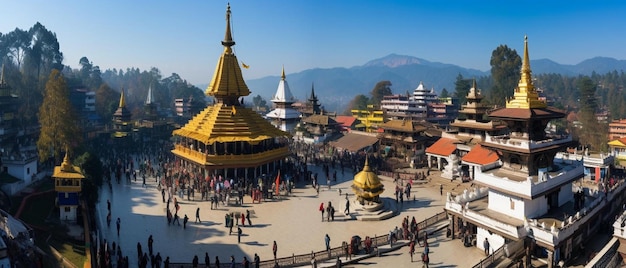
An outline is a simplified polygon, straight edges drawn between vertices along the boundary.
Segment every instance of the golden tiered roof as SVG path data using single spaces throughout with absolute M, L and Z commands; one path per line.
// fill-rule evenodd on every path
M 233 40 L 230 27 L 230 15 L 231 17 L 230 5 L 228 5 L 226 15 L 226 31 L 224 40 L 222 43 L 224 50 L 218 62 L 212 79 L 206 91 L 206 95 L 213 96 L 218 99 L 224 99 L 230 102 L 228 104 L 234 104 L 234 101 L 237 101 L 238 97 L 244 96 L 248 96 L 250 92 L 244 80 L 236 57 L 231 47 L 236 44 Z
M 63 161 L 60 166 L 55 166 L 52 177 L 54 178 L 65 179 L 81 179 L 85 178 L 81 171 L 80 167 L 75 166 L 70 163 L 69 159 L 69 155 L 67 152 L 66 154 Z
M 368 164 L 368 158 L 366 158 L 363 170 L 358 173 L 354 176 L 352 188 L 357 196 L 368 200 L 377 197 L 384 192 L 384 186 L 381 182 L 376 173 L 372 171 Z
M 242 76 L 240 67 L 231 47 L 235 44 L 232 38 L 230 27 L 230 6 L 228 6 L 226 15 L 227 24 L 225 38 L 222 42 L 224 49 L 218 63 L 212 80 L 205 94 L 214 96 L 217 100 L 216 104 L 208 107 L 196 115 L 181 128 L 174 131 L 173 135 L 192 139 L 207 145 L 217 142 L 247 142 L 251 144 L 257 144 L 262 141 L 278 137 L 288 137 L 288 133 L 276 128 L 259 114 L 244 106 L 239 102 L 239 98 L 250 94 Z M 191 160 L 201 165 L 222 165 L 236 161 L 236 156 L 243 165 L 248 159 L 241 158 L 255 158 L 251 165 L 255 165 L 269 159 L 278 159 L 289 154 L 286 147 L 257 154 L 254 157 L 250 155 L 234 155 L 230 156 L 216 155 L 209 155 L 205 152 L 195 151 L 178 146 L 174 148 L 173 153 Z
M 247 108 L 233 106 L 222 103 L 218 103 L 206 108 L 181 128 L 174 131 L 173 134 L 188 137 L 206 144 L 211 144 L 215 142 L 223 142 L 246 141 L 252 144 L 255 144 L 263 140 L 275 137 L 287 136 L 288 134 L 275 127 L 257 113 Z
M 546 108 L 548 103 L 538 98 L 538 94 L 534 87 L 532 80 L 531 73 L 530 63 L 528 51 L 528 45 L 527 36 L 525 36 L 524 45 L 524 53 L 521 71 L 521 76 L 519 81 L 518 86 L 515 90 L 513 98 L 506 102 L 506 108 Z

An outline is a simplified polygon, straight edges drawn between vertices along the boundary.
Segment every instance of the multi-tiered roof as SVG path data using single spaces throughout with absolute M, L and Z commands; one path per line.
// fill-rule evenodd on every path
M 281 79 L 278 86 L 276 93 L 271 101 L 275 104 L 275 109 L 266 114 L 266 117 L 273 119 L 277 127 L 285 131 L 289 131 L 295 125 L 296 121 L 300 118 L 300 113 L 290 106 L 296 101 L 296 100 L 292 94 L 286 79 L 284 68 L 282 70 Z
M 176 155 L 201 166 L 224 167 L 253 167 L 284 158 L 288 153 L 287 148 L 283 145 L 276 144 L 275 138 L 288 136 L 288 134 L 274 127 L 260 115 L 250 109 L 243 106 L 243 97 L 248 96 L 250 92 L 245 82 L 237 59 L 232 48 L 235 44 L 232 37 L 230 25 L 231 10 L 229 5 L 226 14 L 226 31 L 224 40 L 220 43 L 225 47 L 219 59 L 212 79 L 206 91 L 207 95 L 212 96 L 216 99 L 216 103 L 206 108 L 190 120 L 187 124 L 173 132 L 174 137 L 179 140 L 172 152 Z

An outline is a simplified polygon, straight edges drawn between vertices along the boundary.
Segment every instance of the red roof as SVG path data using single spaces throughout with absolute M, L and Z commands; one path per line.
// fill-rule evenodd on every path
M 353 125 L 357 119 L 358 118 L 356 118 L 352 116 L 338 115 L 337 117 L 336 115 L 335 121 L 344 129 L 350 129 Z
M 485 165 L 493 163 L 499 160 L 499 155 L 495 151 L 482 147 L 480 144 L 473 147 L 470 152 L 463 156 L 461 160 L 465 162 L 473 163 L 481 165 Z
M 455 142 L 457 142 L 457 140 L 448 138 L 443 138 L 443 137 L 436 141 L 433 145 L 432 145 L 426 149 L 426 153 L 434 154 L 444 156 L 450 156 L 457 148 Z

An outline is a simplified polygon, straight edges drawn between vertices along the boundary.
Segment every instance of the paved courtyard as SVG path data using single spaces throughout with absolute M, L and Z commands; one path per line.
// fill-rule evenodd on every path
M 411 193 L 416 196 L 416 201 L 406 201 L 400 208 L 400 215 L 381 221 L 356 221 L 344 216 L 337 217 L 335 222 L 322 222 L 318 204 L 331 201 L 337 210 L 336 216 L 343 213 L 345 204 L 345 192 L 349 193 L 350 198 L 354 197 L 350 188 L 352 176 L 347 171 L 344 177 L 338 170 L 338 181 L 332 184 L 330 190 L 323 184 L 318 197 L 311 185 L 295 188 L 291 196 L 272 201 L 253 204 L 249 196 L 245 196 L 243 206 L 221 206 L 211 211 L 209 201 L 188 201 L 179 197 L 181 225 L 168 225 L 165 214 L 166 208 L 154 179 L 147 178 L 148 187 L 142 187 L 141 178 L 135 182 L 118 184 L 114 182 L 111 190 L 105 186 L 101 191 L 97 214 L 101 236 L 120 245 L 124 255 L 128 255 L 131 267 L 137 264 L 137 242 L 141 243 L 143 251 L 147 252 L 147 239 L 153 234 L 155 255 L 159 251 L 164 260 L 168 255 L 172 263 L 190 263 L 196 254 L 203 264 L 205 251 L 209 254 L 212 264 L 217 255 L 222 263 L 228 263 L 231 255 L 235 256 L 236 263 L 241 263 L 244 255 L 251 261 L 255 253 L 263 260 L 272 259 L 272 243 L 276 240 L 278 247 L 278 258 L 325 250 L 324 235 L 328 234 L 331 239 L 331 247 L 337 247 L 354 235 L 363 237 L 387 234 L 393 228 L 400 226 L 403 216 L 415 217 L 418 222 L 443 211 L 445 194 L 441 197 L 436 177 L 430 184 L 414 185 Z M 470 267 L 484 257 L 482 251 L 474 248 L 464 248 L 459 240 L 451 241 L 442 234 L 430 238 L 431 254 L 431 267 Z M 224 215 L 231 211 L 242 213 L 247 209 L 254 213 L 252 217 L 253 226 L 244 225 L 241 243 L 237 244 L 236 225 L 231 236 L 225 225 Z M 364 260 L 359 266 L 366 264 L 388 264 L 398 267 L 418 266 L 418 262 L 412 263 L 405 247 L 380 257 Z M 385 189 L 382 198 L 393 198 L 395 185 L 391 179 L 382 177 Z M 107 200 L 111 201 L 112 219 L 110 228 L 106 226 Z M 195 223 L 195 211 L 199 206 L 202 223 Z M 119 216 L 121 223 L 120 234 L 117 236 L 115 221 Z M 186 228 L 182 228 L 182 219 L 185 214 L 190 218 Z M 310 170 L 321 173 L 321 168 L 310 166 Z M 339 188 L 343 194 L 339 195 Z

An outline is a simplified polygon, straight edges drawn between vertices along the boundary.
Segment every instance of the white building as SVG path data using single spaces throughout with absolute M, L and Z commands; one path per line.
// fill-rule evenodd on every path
M 271 120 L 272 124 L 276 127 L 284 131 L 291 132 L 300 120 L 300 113 L 290 106 L 297 101 L 292 94 L 286 79 L 284 68 L 283 67 L 280 81 L 276 93 L 271 100 L 275 106 L 273 110 L 266 114 L 266 117 Z
M 584 166 L 582 159 L 564 154 L 555 157 L 558 152 L 565 150 L 572 140 L 570 135 L 548 135 L 545 131 L 548 121 L 565 117 L 565 112 L 548 106 L 538 95 L 532 83 L 527 43 L 525 40 L 524 55 L 520 80 L 513 96 L 503 108 L 490 112 L 491 119 L 504 121 L 509 129 L 504 135 L 493 136 L 487 133 L 480 147 L 472 149 L 462 160 L 467 163 L 474 162 L 473 174 L 476 188 L 455 196 L 448 195 L 445 209 L 451 217 L 451 235 L 465 238 L 479 248 L 484 249 L 484 242 L 488 241 L 490 246 L 488 254 L 501 253 L 511 258 L 518 253 L 528 262 L 531 256 L 542 259 L 552 268 L 561 261 L 566 262 L 579 252 L 581 243 L 597 231 L 612 197 L 623 190 L 624 183 L 607 185 L 593 188 L 582 184 Z M 481 159 L 497 156 L 498 161 L 481 162 Z

